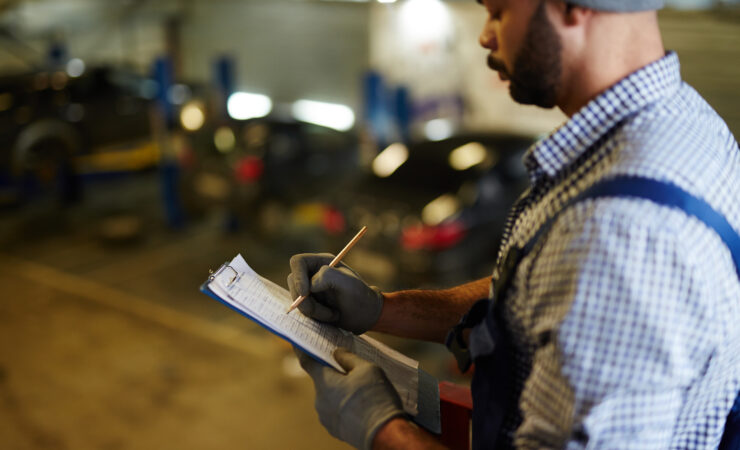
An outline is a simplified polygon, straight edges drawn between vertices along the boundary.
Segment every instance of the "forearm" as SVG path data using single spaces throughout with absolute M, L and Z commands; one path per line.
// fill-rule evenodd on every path
M 429 433 L 403 418 L 396 418 L 385 424 L 377 433 L 373 441 L 373 450 L 431 450 L 444 449 L 446 448 Z
M 384 302 L 380 318 L 372 330 L 403 337 L 439 342 L 443 342 L 447 333 L 460 319 L 476 301 L 488 297 L 490 278 L 486 277 L 481 279 L 448 289 L 436 290 L 407 290 L 383 294 Z

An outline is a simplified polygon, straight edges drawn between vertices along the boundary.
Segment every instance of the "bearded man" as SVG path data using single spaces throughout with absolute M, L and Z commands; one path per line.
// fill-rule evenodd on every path
M 450 289 L 383 292 L 370 287 L 346 266 L 327 267 L 332 255 L 305 254 L 293 256 L 288 284 L 294 296 L 309 295 L 301 306 L 302 313 L 359 334 L 371 330 L 449 344 L 463 369 L 475 362 L 473 384 L 473 447 L 478 448 L 717 448 L 729 423 L 728 416 L 740 389 L 740 236 L 740 149 L 725 123 L 692 88 L 681 80 L 678 55 L 664 50 L 656 17 L 662 0 L 481 0 L 488 17 L 479 42 L 489 51 L 488 64 L 510 83 L 510 95 L 517 102 L 562 110 L 570 119 L 529 150 L 524 159 L 532 184 L 512 209 L 493 276 Z M 346 351 L 337 351 L 336 358 L 348 371 L 343 375 L 299 353 L 302 364 L 315 382 L 319 418 L 332 434 L 359 448 L 392 449 L 438 448 L 435 438 L 406 419 L 397 395 L 379 368 Z

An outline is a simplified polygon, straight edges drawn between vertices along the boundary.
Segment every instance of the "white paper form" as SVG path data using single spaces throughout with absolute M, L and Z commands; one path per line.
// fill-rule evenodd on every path
M 287 290 L 260 276 L 250 268 L 241 255 L 237 255 L 228 265 L 222 266 L 208 283 L 208 288 L 224 301 L 288 340 L 296 343 L 317 357 L 341 372 L 345 372 L 333 357 L 334 350 L 338 347 L 348 348 L 359 356 L 376 363 L 381 367 L 401 398 L 405 411 L 413 416 L 418 413 L 418 362 L 401 354 L 379 342 L 366 336 L 359 337 L 331 325 L 321 323 L 307 317 L 297 311 L 286 315 L 287 308 L 293 302 Z
M 367 360 L 372 361 L 382 367 L 386 375 L 397 391 L 407 413 L 415 416 L 418 412 L 418 391 L 419 387 L 418 376 L 418 361 L 411 359 L 380 342 L 367 336 L 353 336 L 351 351 Z

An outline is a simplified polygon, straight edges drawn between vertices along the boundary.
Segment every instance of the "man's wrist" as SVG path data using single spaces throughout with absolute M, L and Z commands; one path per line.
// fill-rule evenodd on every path
M 386 302 L 385 294 L 381 290 L 381 289 L 375 286 L 369 286 L 370 288 L 375 294 L 377 298 L 377 303 L 375 304 L 379 307 L 374 312 L 374 317 L 371 321 L 371 324 L 367 331 L 374 331 L 378 327 L 378 323 L 381 321 Z
M 378 294 L 379 299 L 381 304 L 379 313 L 376 321 L 370 329 L 370 331 L 378 331 L 383 329 L 383 323 L 385 318 L 383 314 L 387 314 L 388 298 L 386 294 L 377 287 L 373 287 Z
M 375 435 L 372 445 L 372 450 L 388 450 L 441 449 L 445 448 L 433 435 L 420 428 L 405 417 L 400 416 L 392 419 L 379 428 Z
M 374 444 L 379 433 L 383 429 L 391 422 L 395 421 L 408 422 L 408 417 L 402 410 L 394 413 L 392 412 L 387 413 L 384 418 L 377 420 L 374 429 L 370 429 L 365 439 L 365 443 L 363 448 L 369 450 L 374 448 Z
M 398 444 L 403 445 L 407 444 L 399 437 L 405 436 L 412 425 L 405 417 L 395 417 L 390 420 L 377 430 L 377 431 L 372 442 L 372 450 L 386 450 L 398 448 Z

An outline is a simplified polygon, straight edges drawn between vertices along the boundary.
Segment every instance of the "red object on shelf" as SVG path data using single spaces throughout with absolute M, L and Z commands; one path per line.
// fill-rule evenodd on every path
M 470 450 L 470 430 L 473 404 L 471 392 L 469 387 L 463 386 L 448 382 L 443 381 L 439 383 L 440 403 L 440 408 L 442 432 L 440 440 L 444 445 L 453 450 Z
M 259 158 L 255 156 L 246 156 L 237 163 L 235 169 L 235 176 L 238 181 L 245 184 L 257 181 L 262 175 L 264 171 L 264 162 Z
M 465 228 L 459 221 L 451 221 L 434 226 L 422 225 L 413 226 L 403 229 L 401 237 L 401 243 L 404 248 L 408 250 L 442 250 L 451 247 L 461 240 L 465 235 Z
M 344 231 L 346 226 L 346 222 L 344 217 L 342 213 L 335 208 L 328 206 L 324 209 L 323 219 L 322 221 L 325 230 L 331 234 L 338 234 Z

